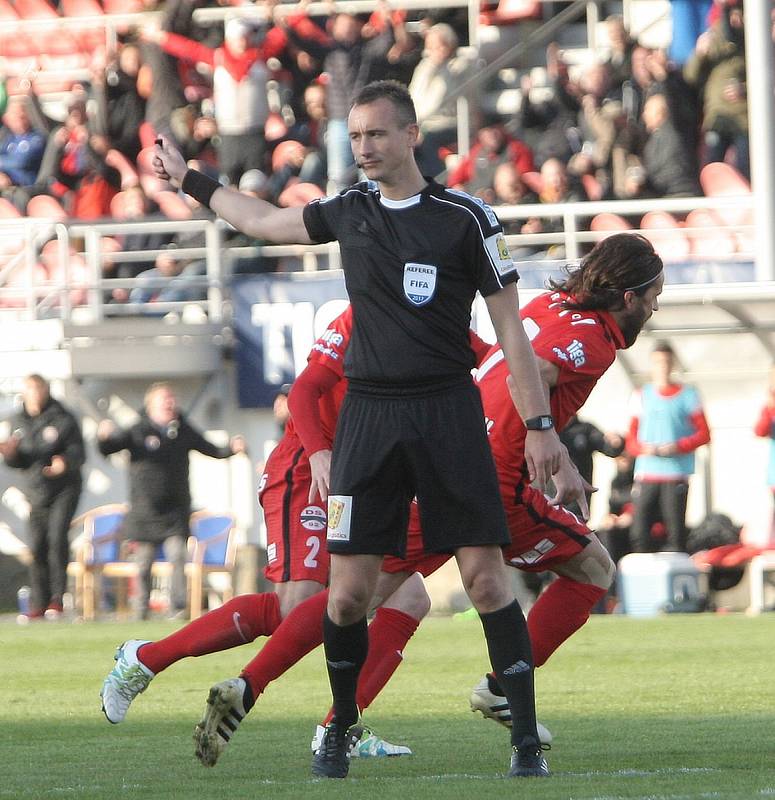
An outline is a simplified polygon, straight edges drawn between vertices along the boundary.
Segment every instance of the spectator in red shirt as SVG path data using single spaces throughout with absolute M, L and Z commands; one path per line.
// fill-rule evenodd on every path
M 529 146 L 509 133 L 499 116 L 488 118 L 478 132 L 476 140 L 468 155 L 460 160 L 458 164 L 450 171 L 447 182 L 450 187 L 463 189 L 473 195 L 478 195 L 483 191 L 492 191 L 495 172 L 499 165 L 505 163 L 513 163 L 521 174 L 535 170 L 532 151 Z

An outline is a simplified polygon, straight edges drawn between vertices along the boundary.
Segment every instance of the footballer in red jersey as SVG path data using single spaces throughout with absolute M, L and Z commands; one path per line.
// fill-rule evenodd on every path
M 594 605 L 604 596 L 616 572 L 610 556 L 584 521 L 561 505 L 573 498 L 563 496 L 563 470 L 575 468 L 567 458 L 555 479 L 558 491 L 552 499 L 530 486 L 524 452 L 526 425 L 516 412 L 513 397 L 518 389 L 509 378 L 501 349 L 494 346 L 480 364 L 476 374 L 512 541 L 504 550 L 504 559 L 511 565 L 527 571 L 551 570 L 558 576 L 539 597 L 527 618 L 535 665 L 540 667 L 561 644 L 585 623 Z M 658 308 L 657 300 L 664 282 L 662 262 L 649 242 L 639 235 L 617 234 L 598 244 L 577 269 L 569 270 L 565 281 L 554 283 L 551 291 L 538 296 L 519 312 L 538 361 L 539 369 L 549 395 L 553 421 L 560 430 L 585 401 L 595 385 L 614 360 L 617 350 L 631 346 L 651 314 Z M 420 510 L 413 506 L 405 559 L 387 557 L 383 563 L 382 595 L 396 587 L 386 572 L 399 580 L 417 570 L 427 577 L 449 557 L 442 554 L 423 554 Z M 508 725 L 511 717 L 493 675 L 488 675 L 472 690 L 471 708 Z M 576 498 L 586 512 L 586 499 Z
M 328 579 L 329 559 L 325 545 L 326 529 L 326 508 L 318 493 L 310 491 L 311 475 L 308 453 L 331 449 L 338 413 L 346 388 L 343 372 L 343 362 L 352 326 L 352 313 L 349 307 L 333 321 L 313 346 L 308 357 L 308 366 L 297 379 L 301 386 L 313 381 L 320 389 L 309 393 L 292 388 L 293 400 L 289 399 L 290 416 L 284 436 L 269 456 L 259 486 L 259 501 L 264 511 L 267 534 L 267 557 L 266 578 L 276 584 L 311 580 L 320 586 L 309 588 L 308 595 L 325 587 Z M 311 404 L 313 409 L 304 408 L 304 400 Z M 304 450 L 303 440 L 313 449 Z M 310 418 L 315 420 L 314 424 L 304 423 Z M 299 436 L 299 426 L 306 436 Z

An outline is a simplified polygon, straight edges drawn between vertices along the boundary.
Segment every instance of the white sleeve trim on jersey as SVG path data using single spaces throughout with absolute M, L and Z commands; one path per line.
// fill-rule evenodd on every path
M 463 210 L 472 216 L 476 223 L 486 252 L 499 287 L 503 288 L 504 284 L 501 279 L 504 275 L 516 270 L 516 266 L 510 256 L 503 232 L 499 231 L 489 237 L 485 237 L 481 224 L 475 213 L 463 203 L 456 202 L 431 195 L 431 200 L 452 205 Z M 446 191 L 456 194 L 465 199 L 476 200 L 469 195 L 453 190 Z M 487 208 L 497 224 L 497 219 L 491 209 Z M 486 205 L 482 203 L 483 210 Z

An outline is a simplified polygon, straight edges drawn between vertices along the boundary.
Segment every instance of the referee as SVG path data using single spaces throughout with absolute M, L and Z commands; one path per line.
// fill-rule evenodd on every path
M 330 596 L 324 623 L 324 644 L 335 710 L 311 770 L 319 777 L 345 777 L 359 713 L 355 700 L 356 680 L 368 652 L 367 615 L 384 554 L 403 554 L 409 505 L 417 497 L 427 551 L 454 552 L 468 595 L 480 614 L 492 665 L 513 712 L 511 777 L 548 775 L 536 732 L 532 655 L 524 617 L 510 589 L 500 548 L 510 541 L 478 396 L 470 375 L 475 360 L 468 343 L 471 304 L 478 290 L 485 298 L 514 383 L 518 411 L 527 424 L 526 459 L 531 478 L 542 488 L 558 469 L 563 451 L 555 431 L 530 344 L 518 316 L 517 274 L 498 221 L 489 207 L 463 193 L 450 191 L 422 176 L 413 157 L 419 128 L 407 88 L 390 80 L 364 86 L 355 99 L 347 123 L 356 162 L 369 180 L 301 208 L 283 209 L 224 187 L 187 166 L 179 153 L 164 142 L 157 146 L 154 169 L 248 235 L 276 242 L 308 243 L 338 240 L 354 322 L 344 370 L 350 386 L 342 407 L 331 459 L 310 457 L 313 481 L 328 502 L 328 548 L 331 554 Z

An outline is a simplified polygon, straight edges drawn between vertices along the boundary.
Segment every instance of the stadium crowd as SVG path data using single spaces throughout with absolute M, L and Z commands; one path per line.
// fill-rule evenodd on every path
M 71 83 L 49 117 L 40 101 L 47 84 L 40 77 L 47 47 L 60 53 L 66 45 L 42 38 L 37 48 L 25 50 L 5 34 L 0 62 L 2 126 L 0 133 L 0 194 L 20 212 L 38 216 L 39 196 L 53 199 L 43 206 L 75 219 L 134 218 L 139 203 L 144 213 L 183 219 L 198 213 L 151 173 L 149 161 L 154 138 L 165 135 L 211 175 L 238 187 L 242 180 L 265 198 L 284 206 L 295 205 L 350 184 L 356 177 L 345 125 L 350 96 L 372 79 L 395 78 L 409 85 L 422 129 L 418 158 L 423 171 L 494 204 L 700 195 L 699 170 L 707 162 L 727 160 L 748 177 L 747 111 L 742 7 L 736 0 L 707 0 L 706 28 L 689 33 L 695 44 L 688 55 L 647 47 L 631 37 L 620 16 L 610 16 L 605 23 L 608 45 L 590 64 L 570 64 L 556 44 L 547 46 L 545 69 L 523 71 L 517 112 L 504 117 L 492 110 L 499 79 L 477 92 L 472 116 L 477 132 L 469 153 L 458 157 L 455 92 L 474 81 L 484 62 L 473 48 L 465 46 L 466 28 L 455 9 L 410 15 L 381 2 L 370 16 L 333 11 L 325 19 L 308 16 L 305 2 L 288 10 L 273 0 L 264 4 L 268 24 L 255 25 L 246 17 L 229 17 L 224 27 L 195 24 L 193 10 L 207 4 L 196 0 L 169 0 L 161 5 L 162 22 L 124 29 L 114 50 L 94 45 L 94 36 L 72 44 L 88 66 L 90 79 Z M 511 232 L 545 233 L 557 222 L 536 216 Z M 545 86 L 535 86 L 537 75 L 545 75 Z

